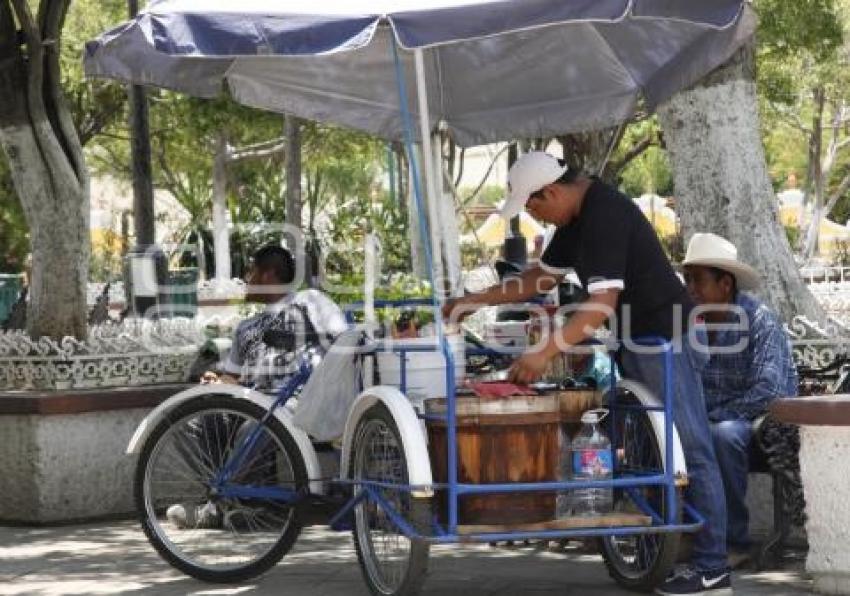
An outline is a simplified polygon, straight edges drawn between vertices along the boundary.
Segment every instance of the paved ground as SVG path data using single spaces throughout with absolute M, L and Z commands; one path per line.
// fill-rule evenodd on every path
M 367 596 L 368 592 L 362 581 L 349 534 L 335 534 L 321 525 L 306 529 L 295 548 L 278 566 L 257 581 L 238 586 L 219 586 L 204 584 L 183 576 L 161 561 L 149 546 L 134 522 L 111 522 L 97 524 L 47 528 L 0 527 L 0 595 L 59 595 L 120 594 L 158 595 L 208 595 L 243 594 L 250 596 L 264 595 Z M 513 596 L 518 594 L 595 596 L 629 594 L 616 588 L 607 576 L 600 558 L 595 555 L 554 553 L 532 547 L 512 548 L 483 546 L 443 546 L 432 549 L 430 573 L 423 592 L 428 595 Z M 783 596 L 808 593 L 810 583 L 802 577 L 800 562 L 790 562 L 785 571 L 735 575 L 736 594 Z

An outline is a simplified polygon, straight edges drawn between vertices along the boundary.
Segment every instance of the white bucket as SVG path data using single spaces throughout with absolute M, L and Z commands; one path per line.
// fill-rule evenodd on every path
M 434 351 L 416 351 L 406 352 L 402 355 L 406 360 L 406 395 L 415 404 L 420 405 L 424 399 L 446 396 L 446 361 L 436 337 L 424 337 L 420 338 L 408 338 L 384 342 L 385 351 L 377 351 L 377 358 L 381 384 L 401 387 L 401 354 L 389 350 L 409 347 L 431 347 Z M 465 375 L 465 341 L 461 334 L 446 335 L 454 360 L 454 375 L 456 386 L 462 381 Z
M 531 324 L 527 321 L 503 321 L 499 322 L 488 323 L 485 328 L 485 339 L 489 346 L 495 349 L 504 348 L 514 348 L 518 350 L 525 350 L 528 346 L 528 335 Z

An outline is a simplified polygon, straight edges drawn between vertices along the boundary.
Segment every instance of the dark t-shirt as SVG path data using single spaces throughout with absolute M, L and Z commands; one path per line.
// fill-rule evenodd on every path
M 584 198 L 579 216 L 568 224 L 557 229 L 541 260 L 541 266 L 545 269 L 559 274 L 573 268 L 588 293 L 611 288 L 622 289 L 616 310 L 617 320 L 616 331 L 619 338 L 630 337 L 659 336 L 670 340 L 687 329 L 687 321 L 692 305 L 685 288 L 673 270 L 653 229 L 636 204 L 625 196 L 597 179 L 593 179 Z

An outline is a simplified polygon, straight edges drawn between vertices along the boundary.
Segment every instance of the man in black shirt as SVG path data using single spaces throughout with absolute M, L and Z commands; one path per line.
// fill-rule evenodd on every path
M 726 513 L 722 482 L 713 447 L 699 372 L 706 362 L 705 353 L 695 349 L 688 323 L 692 306 L 685 288 L 673 270 L 652 227 L 632 200 L 597 179 L 578 176 L 551 155 L 536 151 L 520 157 L 509 172 L 509 195 L 501 214 L 508 219 L 524 209 L 538 220 L 558 227 L 538 266 L 526 270 L 519 278 L 494 286 L 483 292 L 448 301 L 442 311 L 447 318 L 459 320 L 481 306 L 520 302 L 554 287 L 569 269 L 574 269 L 589 296 L 561 329 L 543 344 L 523 354 L 512 366 L 510 380 L 522 383 L 534 382 L 543 374 L 550 359 L 563 350 L 580 343 L 609 321 L 622 345 L 618 355 L 624 376 L 644 383 L 660 397 L 664 395 L 664 368 L 657 349 L 644 350 L 632 339 L 651 336 L 672 342 L 673 414 L 688 465 L 690 503 L 707 519 L 704 528 L 695 535 L 692 565 L 671 575 L 658 591 L 663 594 L 732 593 L 726 554 Z

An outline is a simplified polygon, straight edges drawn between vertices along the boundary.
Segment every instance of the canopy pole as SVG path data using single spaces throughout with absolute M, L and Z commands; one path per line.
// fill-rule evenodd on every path
M 459 236 L 457 218 L 454 208 L 454 202 L 446 199 L 446 188 L 442 173 L 443 169 L 441 137 L 439 133 L 434 135 L 433 150 L 434 154 L 434 167 L 438 218 L 439 216 L 439 236 L 443 243 L 443 256 L 445 264 L 446 280 L 445 288 L 452 298 L 463 294 L 458 290 L 462 284 L 462 277 L 460 263 Z
M 429 113 L 425 77 L 423 52 L 421 48 L 416 48 L 414 52 L 414 58 L 422 151 L 424 175 L 426 186 L 426 198 L 432 254 L 432 275 L 435 286 L 432 290 L 441 303 L 444 297 L 444 282 L 442 248 L 440 233 L 440 219 L 436 205 L 437 196 L 434 175 L 434 166 L 429 121 Z

